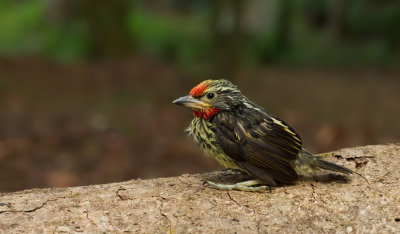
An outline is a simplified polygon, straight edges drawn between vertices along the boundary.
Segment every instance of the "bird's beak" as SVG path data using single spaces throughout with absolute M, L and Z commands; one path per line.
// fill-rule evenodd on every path
M 174 104 L 180 105 L 191 108 L 196 109 L 202 110 L 206 109 L 210 107 L 210 104 L 207 103 L 199 100 L 190 95 L 186 96 L 184 96 L 177 99 L 172 102 Z

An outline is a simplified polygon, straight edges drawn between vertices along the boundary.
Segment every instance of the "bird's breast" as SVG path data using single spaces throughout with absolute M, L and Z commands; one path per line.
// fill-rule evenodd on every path
M 191 123 L 188 129 L 187 130 L 188 134 L 194 138 L 195 143 L 199 145 L 204 152 L 205 152 L 207 156 L 211 156 L 216 153 L 220 152 L 221 150 L 217 141 L 216 137 L 216 133 L 215 126 L 209 121 L 205 120 L 201 118 L 194 118 Z
M 220 146 L 216 137 L 216 129 L 213 123 L 207 120 L 200 118 L 194 118 L 189 126 L 186 131 L 188 134 L 194 138 L 195 143 L 199 145 L 205 155 L 206 156 L 215 158 L 221 165 L 227 168 L 236 169 L 240 169 L 232 159 L 227 155 L 224 152 Z

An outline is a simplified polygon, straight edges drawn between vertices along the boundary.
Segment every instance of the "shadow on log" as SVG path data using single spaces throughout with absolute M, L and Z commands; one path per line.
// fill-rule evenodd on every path
M 137 232 L 154 233 L 167 232 L 174 233 L 203 232 L 207 233 L 222 232 L 232 233 L 237 232 L 245 233 L 264 232 L 367 232 L 400 233 L 400 144 L 389 144 L 351 148 L 324 154 L 328 159 L 356 171 L 366 177 L 370 185 L 359 175 L 351 175 L 351 181 L 345 181 L 336 176 L 326 175 L 310 178 L 303 178 L 294 185 L 277 187 L 269 191 L 256 193 L 235 191 L 223 191 L 215 190 L 203 185 L 204 180 L 211 180 L 219 182 L 231 182 L 238 176 L 231 172 L 219 172 L 146 180 L 134 180 L 118 183 L 67 188 L 37 189 L 0 194 L 0 230 L 7 232 L 83 232 L 87 233 L 100 232 Z

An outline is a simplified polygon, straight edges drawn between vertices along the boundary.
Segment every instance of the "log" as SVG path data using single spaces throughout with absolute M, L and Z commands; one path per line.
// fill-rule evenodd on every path
M 232 183 L 244 176 L 233 172 L 223 171 L 175 177 L 144 180 L 137 179 L 119 183 L 63 188 L 34 189 L 10 193 L 0 193 L 0 230 L 5 233 L 40 232 L 81 232 L 88 233 L 111 232 L 170 233 L 190 233 L 194 232 L 211 233 L 219 232 L 226 233 L 287 232 L 311 232 L 400 233 L 400 144 L 388 144 L 344 149 L 324 154 L 329 160 L 354 170 L 366 178 L 354 174 L 348 179 L 342 176 L 323 173 L 319 176 L 303 177 L 295 184 L 276 187 L 262 192 L 222 191 L 213 189 L 202 183 L 207 180 L 218 182 Z

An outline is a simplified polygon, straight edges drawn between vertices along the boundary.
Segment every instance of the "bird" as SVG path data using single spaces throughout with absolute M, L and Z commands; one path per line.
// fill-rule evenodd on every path
M 195 143 L 199 145 L 205 155 L 215 158 L 221 165 L 228 169 L 240 171 L 248 175 L 253 179 L 233 184 L 220 184 L 210 181 L 205 181 L 211 186 L 217 189 L 226 190 L 261 191 L 280 184 L 292 184 L 299 179 L 299 174 L 315 174 L 322 170 L 332 171 L 348 175 L 354 172 L 343 166 L 324 160 L 319 156 L 312 154 L 304 148 L 300 136 L 284 121 L 266 111 L 265 109 L 251 101 L 230 81 L 223 79 L 213 80 L 209 79 L 202 82 L 190 90 L 189 95 L 178 98 L 171 103 L 184 106 L 192 109 L 194 117 L 186 131 L 188 135 L 193 137 Z

